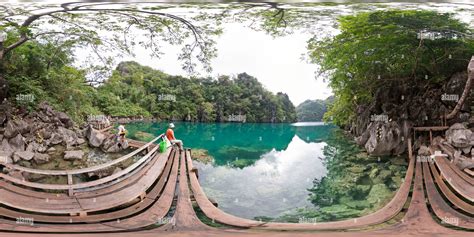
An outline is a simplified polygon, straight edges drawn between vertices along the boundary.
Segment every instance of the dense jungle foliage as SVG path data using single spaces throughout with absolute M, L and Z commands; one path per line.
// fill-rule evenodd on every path
M 10 83 L 9 95 L 14 102 L 27 108 L 34 108 L 37 103 L 45 100 L 58 110 L 65 111 L 78 122 L 85 121 L 88 116 L 104 114 L 114 116 L 155 118 L 161 120 L 168 120 L 216 122 L 292 122 L 296 120 L 295 108 L 285 93 L 274 94 L 265 89 L 257 79 L 245 73 L 240 74 L 233 78 L 226 76 L 222 76 L 216 79 L 210 78 L 190 78 L 168 75 L 160 71 L 131 62 L 120 63 L 117 68 L 105 82 L 95 88 L 87 84 L 85 72 L 71 66 L 73 61 L 72 52 L 66 45 L 59 46 L 49 43 L 28 42 L 7 55 L 5 67 L 6 76 Z

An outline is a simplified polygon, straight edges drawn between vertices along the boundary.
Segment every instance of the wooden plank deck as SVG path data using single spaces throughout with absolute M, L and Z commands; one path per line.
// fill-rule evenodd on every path
M 424 181 L 426 189 L 429 202 L 432 209 L 438 218 L 448 225 L 453 225 L 455 226 L 474 230 L 474 218 L 465 215 L 458 212 L 452 208 L 445 202 L 443 198 L 440 194 L 436 189 L 435 184 L 431 175 L 430 168 L 428 162 L 423 162 L 423 169 Z
M 451 160 L 448 164 L 454 172 L 455 172 L 462 178 L 472 185 L 474 185 L 474 178 L 470 176 L 464 170 L 464 172 L 461 170 L 453 163 L 454 159 L 454 148 L 448 144 L 437 144 L 438 147 L 449 156 Z M 462 156 L 465 159 L 469 159 L 468 157 Z
M 455 191 L 462 196 L 468 200 L 472 202 L 474 202 L 474 189 L 472 185 L 462 178 L 455 172 L 451 168 L 448 163 L 450 162 L 448 161 L 447 161 L 445 157 L 438 156 L 434 158 L 436 164 L 444 180 L 446 180 Z
M 188 172 L 190 177 L 191 187 L 198 205 L 207 217 L 217 222 L 233 226 L 247 228 L 253 228 L 271 230 L 334 230 L 359 228 L 382 223 L 392 218 L 400 212 L 407 200 L 411 185 L 414 169 L 414 158 L 411 158 L 404 181 L 394 197 L 388 204 L 381 209 L 373 213 L 363 217 L 340 221 L 315 223 L 282 223 L 260 222 L 237 217 L 230 215 L 215 207 L 207 198 L 199 184 L 196 176 L 194 172 Z M 190 159 L 188 159 L 188 167 L 192 167 L 192 163 Z
M 466 236 L 466 232 L 450 229 L 440 225 L 433 219 L 426 204 L 426 198 L 424 194 L 423 181 L 422 166 L 420 162 L 416 162 L 413 190 L 411 200 L 408 209 L 401 222 L 396 223 L 390 226 L 373 232 L 380 234 L 379 236 L 393 235 L 397 233 L 403 236 Z
M 121 235 L 117 232 L 128 231 L 140 231 L 133 234 L 152 235 L 162 235 L 168 233 L 200 233 L 204 236 L 254 235 L 258 236 L 271 234 L 277 236 L 282 229 L 292 236 L 304 235 L 306 231 L 333 231 L 362 229 L 388 221 L 400 212 L 408 199 L 412 182 L 415 180 L 412 197 L 408 211 L 401 222 L 374 230 L 365 230 L 361 232 L 347 231 L 348 236 L 389 236 L 402 233 L 409 235 L 430 235 L 434 233 L 446 236 L 456 236 L 466 232 L 449 229 L 436 223 L 431 216 L 424 200 L 423 179 L 432 209 L 439 218 L 461 218 L 458 227 L 472 229 L 472 217 L 464 215 L 451 208 L 437 191 L 436 184 L 443 189 L 437 181 L 436 167 L 433 163 L 431 168 L 428 163 L 423 164 L 415 161 L 411 149 L 411 140 L 409 140 L 409 154 L 410 160 L 404 181 L 392 200 L 380 210 L 366 216 L 342 221 L 319 223 L 276 223 L 262 222 L 236 217 L 221 211 L 210 202 L 199 184 L 198 178 L 192 165 L 190 149 L 183 153 L 176 152 L 164 160 L 155 159 L 147 165 L 154 165 L 145 172 L 145 165 L 133 175 L 125 178 L 130 185 L 124 185 L 120 183 L 111 184 L 103 189 L 85 192 L 83 197 L 93 197 L 91 195 L 107 196 L 107 199 L 95 199 L 101 204 L 118 207 L 112 197 L 122 192 L 133 193 L 142 186 L 136 184 L 137 180 L 147 180 L 149 189 L 143 197 L 142 201 L 120 209 L 83 216 L 70 217 L 70 223 L 65 223 L 67 216 L 53 216 L 51 220 L 45 219 L 31 226 L 27 225 L 20 225 L 13 220 L 0 218 L 0 231 L 20 231 L 34 233 L 87 233 L 110 232 Z M 234 229 L 230 228 L 216 229 L 203 224 L 197 217 L 192 205 L 191 194 L 205 215 L 218 222 L 246 229 Z M 165 223 L 166 218 L 175 197 L 177 182 L 179 184 L 177 193 L 178 197 L 172 223 Z M 3 182 L 16 191 L 27 196 L 38 192 L 30 190 L 24 192 L 19 188 L 10 183 Z M 342 232 L 312 232 L 311 235 L 336 236 Z M 56 201 L 69 201 L 68 196 L 60 195 Z M 13 219 L 18 213 L 12 212 L 4 215 Z M 445 164 L 441 164 L 448 168 L 452 168 Z M 0 216 L 4 210 L 0 208 Z M 88 202 L 85 206 L 94 204 Z M 46 216 L 39 214 L 31 214 L 39 216 Z M 3 208 L 9 211 L 14 210 Z
M 167 232 L 171 230 L 176 231 L 182 230 L 195 231 L 211 230 L 214 229 L 202 223 L 197 216 L 194 210 L 191 202 L 189 186 L 188 179 L 188 172 L 191 168 L 190 167 L 186 168 L 187 159 L 189 159 L 189 150 L 181 154 L 179 171 L 178 198 L 176 209 L 171 223 L 168 223 L 159 229 Z
M 451 190 L 445 182 L 444 182 L 442 177 L 436 168 L 434 162 L 429 162 L 430 170 L 433 175 L 434 178 L 438 187 L 446 198 L 457 207 L 467 212 L 468 213 L 474 213 L 474 206 L 466 202 L 460 198 L 453 192 Z M 430 151 L 434 154 L 435 149 L 433 144 L 430 148 Z
M 35 212 L 55 214 L 61 214 L 84 213 L 105 210 L 131 202 L 142 195 L 148 189 L 161 173 L 162 169 L 163 169 L 170 151 L 169 149 L 166 153 L 157 153 L 153 159 L 158 161 L 153 166 L 150 171 L 141 176 L 139 180 L 126 188 L 120 189 L 113 193 L 94 197 L 73 197 L 64 200 L 58 199 L 39 199 L 33 196 L 29 196 L 12 192 L 5 189 L 0 189 L 0 200 L 7 205 L 21 210 L 25 210 Z
M 62 225 L 47 223 L 48 224 L 36 223 L 32 226 L 26 225 L 19 225 L 12 221 L 4 220 L 0 219 L 0 230 L 11 230 L 43 233 L 41 232 L 60 233 L 78 233 L 87 232 L 91 233 L 98 232 L 111 232 L 129 230 L 139 230 L 148 226 L 154 225 L 162 220 L 168 212 L 173 200 L 177 177 L 179 162 L 178 164 L 179 152 L 175 152 L 173 159 L 173 167 L 170 176 L 162 175 L 160 179 L 163 182 L 158 182 L 156 188 L 161 190 L 166 182 L 165 189 L 158 198 L 157 202 L 156 200 L 157 197 L 145 198 L 147 202 L 151 202 L 155 201 L 152 205 L 147 206 L 146 211 L 134 213 L 128 213 L 128 215 L 134 215 L 127 218 L 119 219 L 120 216 L 115 216 L 114 213 L 109 213 L 109 221 L 97 223 L 85 224 L 74 224 Z M 78 218 L 78 221 L 83 222 L 87 222 L 87 218 L 83 219 Z M 155 194 L 160 194 L 159 190 L 152 193 Z
M 443 180 L 442 177 L 432 162 L 429 163 L 431 173 L 435 179 L 436 183 L 438 187 L 441 191 L 444 197 L 455 206 L 460 209 L 463 210 L 468 213 L 474 213 L 474 205 L 472 205 L 466 202 L 457 196 L 446 184 Z

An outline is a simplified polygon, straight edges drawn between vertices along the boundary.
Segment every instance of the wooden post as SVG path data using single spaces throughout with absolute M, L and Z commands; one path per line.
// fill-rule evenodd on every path
M 191 172 L 194 172 L 195 173 L 197 178 L 199 179 L 199 173 L 197 168 L 193 167 L 191 170 Z
M 431 129 L 429 130 L 430 136 L 430 144 L 433 145 L 432 139 L 433 141 L 432 136 L 432 130 Z
M 72 185 L 73 183 L 73 179 L 71 174 L 69 174 L 67 175 L 68 181 L 68 185 Z M 74 193 L 72 188 L 69 188 L 68 190 L 68 194 L 69 196 L 73 196 Z
M 407 144 L 408 142 L 408 148 L 409 160 L 413 159 L 412 149 L 411 138 L 409 138 Z

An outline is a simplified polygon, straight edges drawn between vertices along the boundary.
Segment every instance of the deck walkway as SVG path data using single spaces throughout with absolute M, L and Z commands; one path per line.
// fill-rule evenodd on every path
M 102 178 L 99 182 L 72 184 L 61 186 L 39 184 L 13 179 L 7 175 L 0 175 L 0 237 L 3 230 L 7 231 L 9 236 L 22 236 L 26 233 L 71 233 L 96 235 L 108 235 L 121 236 L 120 232 L 131 232 L 143 236 L 200 234 L 204 236 L 261 236 L 265 235 L 280 236 L 287 234 L 294 236 L 304 236 L 308 234 L 312 236 L 404 236 L 425 235 L 464 236 L 467 230 L 474 231 L 473 212 L 474 189 L 470 183 L 453 170 L 446 158 L 439 156 L 434 157 L 434 163 L 418 161 L 412 154 L 411 139 L 408 139 L 409 157 L 409 165 L 403 182 L 392 200 L 380 210 L 366 216 L 341 221 L 318 223 L 285 223 L 263 222 L 237 217 L 220 210 L 210 202 L 199 183 L 198 177 L 192 162 L 192 152 L 188 149 L 183 152 L 170 148 L 164 153 L 157 153 L 156 139 L 148 143 L 129 140 L 130 146 L 138 148 L 131 154 L 146 151 L 146 156 L 133 164 L 127 172 Z M 84 169 L 67 171 L 41 171 L 8 165 L 9 168 L 46 175 L 74 175 L 83 173 Z M 198 217 L 193 204 L 193 200 L 205 216 L 214 222 L 222 224 L 226 227 L 216 228 L 204 224 Z M 105 165 L 86 169 L 91 170 L 102 169 L 118 163 L 111 162 Z M 63 193 L 52 193 L 47 190 L 57 190 Z M 400 222 L 396 216 L 403 216 Z M 440 148 L 432 146 L 432 151 Z

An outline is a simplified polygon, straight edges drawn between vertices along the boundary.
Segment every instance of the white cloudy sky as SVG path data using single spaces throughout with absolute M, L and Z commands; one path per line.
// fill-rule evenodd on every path
M 220 75 L 234 75 L 245 72 L 255 77 L 269 90 L 273 92 L 283 92 L 288 94 L 291 101 L 296 105 L 308 99 L 324 99 L 333 94 L 322 78 L 315 78 L 316 65 L 308 63 L 302 59 L 302 55 L 306 53 L 306 41 L 312 36 L 307 33 L 297 32 L 287 36 L 274 38 L 260 31 L 251 30 L 245 23 L 226 23 L 224 27 L 224 33 L 216 39 L 217 43 L 218 56 L 211 63 L 213 70 L 210 76 L 216 77 Z M 181 63 L 177 58 L 182 46 L 167 46 L 162 48 L 163 54 L 161 58 L 151 58 L 146 50 L 142 48 L 136 48 L 134 57 L 122 58 L 115 61 L 133 60 L 172 75 L 180 75 L 187 76 L 186 72 L 182 70 Z M 474 6 L 462 6 L 473 10 L 472 12 L 467 11 L 457 12 L 459 5 L 451 4 L 411 4 L 391 3 L 390 7 L 418 9 L 422 8 L 444 12 L 455 12 L 462 21 L 473 24 L 473 16 Z M 344 6 L 338 6 L 343 14 L 352 14 L 353 12 Z M 328 30 L 334 35 L 335 30 L 328 26 Z M 209 76 L 204 72 L 198 72 L 203 76 Z M 178 12 L 186 14 L 180 10 Z
M 332 93 L 326 84 L 320 79 L 316 79 L 314 74 L 316 66 L 303 61 L 301 56 L 306 52 L 306 41 L 311 37 L 303 33 L 297 33 L 287 36 L 274 38 L 264 33 L 251 30 L 245 24 L 233 23 L 225 24 L 224 32 L 217 40 L 218 57 L 212 61 L 213 72 L 211 74 L 212 76 L 223 75 L 235 75 L 239 73 L 245 72 L 255 77 L 269 90 L 273 92 L 283 92 L 288 94 L 291 101 L 296 105 L 307 99 L 325 99 Z M 176 47 L 169 47 L 163 48 L 164 54 L 160 59 L 150 58 L 145 50 L 141 50 L 136 53 L 136 57 L 127 59 L 138 61 L 140 63 L 163 71 L 169 74 L 187 76 L 186 72 L 181 69 L 181 63 L 177 59 L 177 57 L 181 46 Z M 203 71 L 199 73 L 206 75 Z

